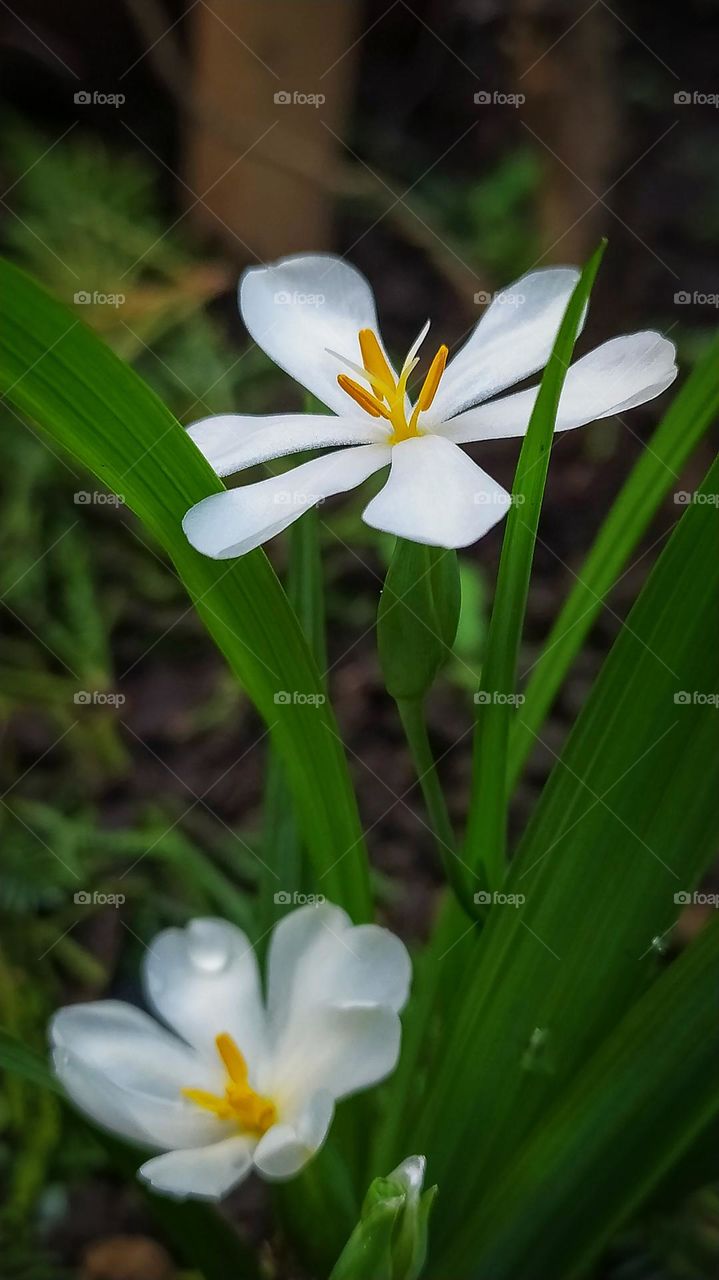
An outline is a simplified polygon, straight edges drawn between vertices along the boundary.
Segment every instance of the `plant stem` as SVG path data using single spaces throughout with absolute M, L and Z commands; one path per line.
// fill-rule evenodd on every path
M 455 851 L 456 840 L 437 773 L 433 754 L 427 733 L 423 704 L 420 699 L 397 699 L 397 706 L 420 784 L 432 829 L 448 882 L 463 909 L 472 920 L 479 923 L 483 920 L 483 913 L 475 901 L 462 873 L 461 860 Z

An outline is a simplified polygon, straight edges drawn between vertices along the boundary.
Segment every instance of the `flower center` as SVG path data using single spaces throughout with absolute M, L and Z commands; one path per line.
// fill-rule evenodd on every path
M 419 414 L 429 408 L 435 397 L 446 364 L 448 349 L 444 344 L 440 346 L 426 375 L 416 403 L 408 419 L 406 411 L 406 392 L 408 379 L 419 361 L 415 353 L 420 343 L 415 343 L 403 365 L 399 378 L 395 378 L 382 351 L 378 338 L 371 329 L 361 329 L 358 336 L 363 368 L 356 369 L 369 383 L 369 390 L 347 374 L 339 373 L 337 380 L 341 388 L 371 416 L 386 419 L 394 429 L 389 443 L 394 444 L 420 434 L 418 424 Z
M 260 1137 L 277 1121 L 277 1110 L 272 1100 L 258 1093 L 249 1085 L 247 1064 L 244 1057 L 231 1036 L 227 1032 L 216 1036 L 215 1044 L 229 1077 L 223 1096 L 196 1088 L 183 1088 L 180 1093 L 196 1105 L 211 1112 L 221 1119 L 235 1121 L 241 1130 Z

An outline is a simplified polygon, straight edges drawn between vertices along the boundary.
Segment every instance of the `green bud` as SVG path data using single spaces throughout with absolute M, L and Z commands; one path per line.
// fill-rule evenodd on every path
M 461 601 L 460 584 L 456 552 L 398 539 L 380 599 L 377 622 L 377 638 L 380 661 L 387 689 L 396 700 L 410 700 L 424 697 L 448 657 L 456 635 Z
M 331 1274 L 330 1280 L 418 1280 L 426 1259 L 428 1218 L 437 1188 L 422 1190 L 426 1162 L 423 1156 L 414 1156 L 407 1159 L 387 1177 L 375 1178 L 366 1194 L 359 1221 Z

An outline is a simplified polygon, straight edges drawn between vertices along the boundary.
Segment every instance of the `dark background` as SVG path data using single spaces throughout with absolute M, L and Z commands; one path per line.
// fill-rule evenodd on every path
M 610 239 L 580 351 L 632 329 L 656 327 L 676 341 L 684 377 L 717 327 L 719 187 L 716 165 L 717 106 L 693 96 L 717 94 L 717 4 L 569 4 L 549 0 L 350 3 L 345 0 L 296 0 L 54 5 L 38 1 L 0 8 L 0 56 L 3 74 L 0 231 L 4 247 L 138 368 L 185 423 L 219 410 L 266 411 L 302 406 L 299 392 L 248 345 L 234 304 L 240 268 L 297 250 L 331 249 L 345 254 L 371 278 L 390 348 L 405 349 L 429 315 L 436 340 L 456 344 L 481 315 L 483 296 L 537 265 L 584 261 L 603 234 Z M 175 868 L 203 858 L 229 875 L 250 913 L 267 744 L 255 713 L 233 685 L 170 570 L 123 507 L 76 498 L 95 487 L 14 416 L 2 410 L 3 654 L 0 664 L 3 878 L 0 893 L 0 1022 L 41 1047 L 46 1014 L 61 1000 L 104 993 L 133 994 L 141 942 L 163 924 L 208 907 L 204 879 Z M 367 492 L 321 509 L 327 591 L 330 688 L 348 748 L 385 914 L 410 941 L 426 934 L 441 878 L 393 706 L 381 689 L 372 625 L 389 549 L 358 517 Z M 0 1098 L 0 1182 L 8 1193 L 0 1215 L 9 1277 L 170 1278 L 175 1270 L 145 1239 L 149 1228 L 131 1192 L 117 1193 L 98 1149 L 39 1092 L 9 1088 Z M 626 416 L 562 436 L 555 448 L 540 532 L 521 669 L 528 670 L 613 500 L 671 394 Z M 453 815 L 461 825 L 468 787 L 471 714 L 502 529 L 461 554 L 465 604 L 456 655 L 430 702 L 431 729 Z M 670 497 L 603 612 L 555 707 L 517 795 L 512 822 L 519 831 L 608 649 L 681 508 Z M 713 1208 L 678 1210 L 667 1232 L 629 1238 L 601 1272 L 671 1277 L 709 1275 Z M 510 443 L 480 446 L 481 463 L 510 488 L 517 449 Z M 78 907 L 72 897 L 79 873 L 89 889 L 125 893 L 122 909 Z M 712 452 L 706 441 L 674 488 L 694 489 Z M 238 1205 L 258 1239 L 266 1226 L 252 1188 Z M 78 688 L 122 696 L 120 705 L 77 706 Z M 77 304 L 77 290 L 124 295 L 121 306 Z M 320 106 L 275 103 L 277 91 L 325 94 Z M 120 104 L 75 102 L 77 93 L 125 96 Z M 140 1267 L 114 1236 L 139 1235 Z M 287 552 L 281 539 L 267 549 L 282 574 Z

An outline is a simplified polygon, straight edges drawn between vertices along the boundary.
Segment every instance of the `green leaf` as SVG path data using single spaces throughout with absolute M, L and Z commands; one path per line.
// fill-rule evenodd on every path
M 676 396 L 652 438 L 648 442 L 611 509 L 565 603 L 545 643 L 543 652 L 526 686 L 521 718 L 515 717 L 510 738 L 509 781 L 511 790 L 534 743 L 534 734 L 538 730 L 571 665 L 601 609 L 605 597 L 613 587 L 667 493 L 675 486 L 680 472 L 694 448 L 719 414 L 719 340 L 715 340 Z
M 664 935 L 672 928 L 685 897 L 714 856 L 719 828 L 716 757 L 717 711 L 714 691 L 719 681 L 719 650 L 715 638 L 719 569 L 718 461 L 674 531 L 626 623 L 577 722 L 560 763 L 555 767 L 510 869 L 506 890 L 526 898 L 519 906 L 497 900 L 476 945 L 448 947 L 445 963 L 461 956 L 461 988 L 453 993 L 434 1064 L 431 1109 L 409 1105 L 399 1143 L 409 1139 L 426 1151 L 432 1175 L 442 1184 L 460 1166 L 466 1175 L 452 1197 L 443 1198 L 435 1219 L 435 1233 L 445 1245 L 462 1225 L 476 1200 L 499 1175 L 621 1016 L 654 977 Z
M 604 251 L 605 242 L 601 243 L 585 268 L 571 296 L 545 370 L 518 461 L 504 537 L 483 670 L 474 741 L 473 779 L 464 855 L 471 866 L 481 866 L 488 884 L 493 890 L 501 886 L 505 871 L 507 804 L 507 754 L 511 722 L 515 712 L 513 700 L 516 689 L 517 665 L 537 532 L 548 468 L 559 400 L 579 329 Z
M 216 562 L 201 556 L 187 544 L 180 523 L 188 508 L 222 485 L 179 424 L 146 386 L 88 329 L 15 267 L 3 262 L 0 266 L 0 384 L 9 402 L 121 496 L 168 552 L 200 616 L 269 727 L 283 763 L 318 889 L 347 908 L 356 920 L 369 918 L 371 907 L 366 856 L 354 798 L 345 761 L 319 675 L 294 614 L 264 554 L 258 550 L 234 562 Z M 79 513 L 68 512 L 69 524 Z
M 62 1095 L 63 1091 L 50 1070 L 46 1060 L 12 1035 L 0 1028 L 0 1070 L 20 1077 L 28 1082 Z
M 469 1264 L 476 1280 L 546 1280 L 585 1275 L 603 1246 L 642 1204 L 672 1166 L 692 1149 L 698 1137 L 709 1138 L 719 1112 L 716 1024 L 716 978 L 719 961 L 719 922 L 714 921 L 629 1011 L 543 1119 L 536 1132 L 498 1180 L 492 1180 L 475 1208 L 471 1225 L 460 1231 L 442 1260 L 441 1274 L 464 1274 Z

